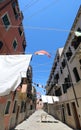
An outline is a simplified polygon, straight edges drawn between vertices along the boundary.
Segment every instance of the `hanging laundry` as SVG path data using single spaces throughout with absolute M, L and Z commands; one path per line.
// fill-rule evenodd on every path
M 80 35 L 81 37 L 81 32 L 75 31 L 75 36 L 79 37 Z

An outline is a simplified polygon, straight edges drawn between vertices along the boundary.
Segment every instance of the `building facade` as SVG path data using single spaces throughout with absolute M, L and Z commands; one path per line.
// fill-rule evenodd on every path
M 24 53 L 26 45 L 25 37 L 22 23 L 23 17 L 23 15 L 19 8 L 18 1 L 19 0 L 1 0 L 0 3 L 0 54 L 17 54 Z
M 60 49 L 57 50 L 56 56 L 54 60 L 54 63 L 52 67 L 50 75 L 48 80 L 46 89 L 47 91 L 47 95 L 54 95 L 59 97 L 59 102 L 54 102 L 54 104 L 50 106 L 49 107 L 49 112 L 57 118 L 70 126 L 74 128 L 81 129 L 81 35 L 76 35 L 76 32 L 80 34 L 81 32 L 81 7 L 80 7 L 77 14 L 70 32 L 66 42 L 63 49 L 62 48 L 61 54 L 59 57 L 60 51 Z M 52 110 L 51 108 L 52 106 Z
M 25 53 L 26 43 L 24 31 L 22 23 L 23 17 L 22 11 L 21 13 L 18 2 L 18 0 L 0 0 L 0 55 L 4 55 L 23 54 Z M 32 68 L 29 66 L 27 73 L 27 76 L 24 78 L 22 78 L 22 82 L 21 83 L 18 87 L 14 92 L 10 92 L 10 95 L 0 96 L 0 130 L 9 130 L 13 128 L 18 124 L 24 120 L 24 119 L 28 117 L 31 112 L 28 111 L 32 110 L 30 108 L 32 100 Z M 33 113 L 33 110 L 32 111 Z

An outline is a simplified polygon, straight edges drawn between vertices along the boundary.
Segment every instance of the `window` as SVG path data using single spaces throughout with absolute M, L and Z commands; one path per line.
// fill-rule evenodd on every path
M 68 84 L 68 88 L 71 87 L 72 83 L 71 82 L 70 76 L 68 74 L 67 80 Z
M 79 26 L 77 30 L 79 32 L 81 32 L 81 28 Z
M 3 43 L 4 42 L 0 41 L 0 50 L 3 46 Z
M 57 62 L 59 62 L 59 56 L 57 56 Z
M 81 42 L 81 36 L 79 36 L 77 37 L 76 35 L 72 41 L 71 46 L 75 47 L 73 48 L 76 49 L 77 49 Z
M 65 82 L 64 82 L 66 86 L 67 90 L 71 85 L 70 79 L 68 74 L 68 77 L 65 78 Z
M 55 84 L 58 83 L 59 75 L 59 73 L 57 73 L 54 77 L 54 82 Z
M 9 112 L 10 104 L 12 102 L 8 101 L 6 106 L 5 113 L 6 114 L 10 113 Z
M 23 34 L 23 28 L 22 23 L 18 29 L 20 36 Z
M 16 111 L 17 102 L 16 100 L 14 104 L 13 113 L 17 112 Z
M 63 72 L 62 67 L 60 67 L 60 71 L 62 75 Z
M 24 113 L 26 110 L 26 101 L 24 104 Z
M 57 62 L 55 62 L 55 68 L 57 66 Z
M 61 88 L 59 88 L 59 89 L 55 91 L 55 95 L 57 96 L 61 96 L 62 95 Z
M 66 63 L 65 59 L 63 59 L 62 64 L 62 68 L 64 69 L 66 65 Z
M 67 88 L 65 84 L 62 84 L 63 89 L 63 93 L 66 93 L 67 92 Z
M 6 13 L 2 18 L 4 24 L 6 29 L 8 29 L 10 26 L 10 22 L 8 14 Z
M 71 45 L 75 48 L 73 49 L 77 49 L 79 45 L 81 42 L 81 36 L 75 36 L 73 39 Z M 81 29 L 78 27 L 77 31 L 80 32 L 81 32 Z
M 13 41 L 13 47 L 15 51 L 17 49 L 17 45 L 18 45 L 16 40 Z
M 62 84 L 64 94 L 65 93 L 66 93 L 68 88 L 72 87 L 71 86 L 71 82 L 68 74 L 68 77 L 65 78 L 64 83 L 65 84 Z
M 24 52 L 25 51 L 26 45 L 26 41 L 24 40 L 22 44 L 23 48 Z
M 69 103 L 67 103 L 67 111 L 69 116 L 71 116 L 71 113 Z
M 76 66 L 73 70 L 73 72 L 77 83 L 80 79 Z
M 30 106 L 30 110 L 34 109 L 33 108 L 32 103 Z
M 14 1 L 12 4 L 13 11 L 16 19 L 18 19 L 18 7 L 16 2 Z
M 81 58 L 79 61 L 81 65 Z
M 67 59 L 69 62 L 71 55 L 72 57 L 72 52 L 70 47 L 69 47 L 67 52 L 66 53 Z
M 59 73 L 58 72 L 55 76 L 55 77 L 58 81 L 59 77 Z
M 22 28 L 20 26 L 18 29 L 20 36 L 22 35 Z
M 24 112 L 24 101 L 22 101 L 21 104 L 21 110 L 20 111 L 21 113 Z

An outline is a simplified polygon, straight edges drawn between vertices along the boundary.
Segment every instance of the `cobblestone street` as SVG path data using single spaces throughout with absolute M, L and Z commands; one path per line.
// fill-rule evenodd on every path
M 38 110 L 36 111 L 27 119 L 17 126 L 16 127 L 14 130 L 74 130 L 68 126 L 67 125 L 63 123 L 58 120 L 57 120 L 53 117 L 44 111 L 42 110 Z

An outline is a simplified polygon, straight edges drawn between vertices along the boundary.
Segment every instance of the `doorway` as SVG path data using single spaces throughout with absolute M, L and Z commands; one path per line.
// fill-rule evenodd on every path
M 80 129 L 81 128 L 78 115 L 77 112 L 77 111 L 76 107 L 75 102 L 70 103 L 72 104 L 72 109 L 75 122 L 76 126 L 76 128 Z
M 64 108 L 64 104 L 62 104 L 62 120 L 65 124 L 65 113 Z

